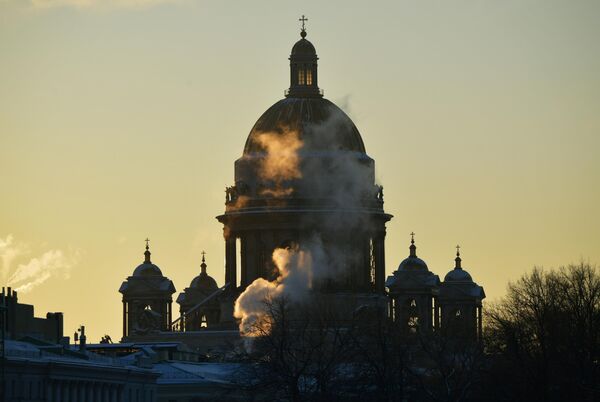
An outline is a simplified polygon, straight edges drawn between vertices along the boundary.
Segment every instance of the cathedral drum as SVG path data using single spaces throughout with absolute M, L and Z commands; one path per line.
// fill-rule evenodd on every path
M 259 118 L 249 134 L 242 156 L 235 163 L 235 184 L 226 189 L 226 212 L 216 218 L 223 224 L 226 244 L 226 280 L 231 290 L 241 291 L 258 278 L 273 280 L 278 274 L 272 258 L 274 250 L 283 247 L 318 247 L 320 262 L 328 273 L 316 279 L 313 287 L 323 292 L 372 293 L 384 294 L 385 279 L 384 250 L 385 224 L 393 217 L 383 211 L 383 189 L 375 183 L 374 160 L 367 155 L 361 135 L 352 120 L 338 107 L 324 97 L 317 81 L 317 55 L 303 28 L 301 38 L 293 47 L 290 57 L 290 88 L 286 92 L 286 97 L 273 105 Z

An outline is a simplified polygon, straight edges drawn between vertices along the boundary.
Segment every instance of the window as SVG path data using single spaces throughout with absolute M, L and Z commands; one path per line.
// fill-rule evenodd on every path
M 307 69 L 306 72 L 306 85 L 312 85 L 312 71 L 311 69 Z
M 411 316 L 410 318 L 409 316 L 408 323 L 409 331 L 412 333 L 416 333 L 418 329 L 419 323 L 419 318 L 416 316 Z
M 299 85 L 305 85 L 305 72 L 303 68 L 302 67 L 299 71 L 298 82 Z
M 374 250 L 374 243 L 372 238 L 370 238 L 369 241 L 369 253 L 370 275 L 370 283 L 372 287 L 374 287 L 376 283 L 376 268 Z

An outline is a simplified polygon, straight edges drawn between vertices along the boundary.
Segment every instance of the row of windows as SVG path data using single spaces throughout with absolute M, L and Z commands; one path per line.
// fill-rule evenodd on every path
M 312 70 L 310 69 L 300 69 L 298 72 L 298 84 L 301 85 L 312 85 L 313 83 Z

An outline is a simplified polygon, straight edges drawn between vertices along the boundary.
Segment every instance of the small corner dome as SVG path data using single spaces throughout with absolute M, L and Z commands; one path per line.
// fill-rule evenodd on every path
M 468 272 L 463 269 L 456 269 L 456 268 L 452 270 L 445 276 L 444 281 L 447 282 L 473 282 L 471 275 Z
M 201 273 L 201 274 L 194 278 L 190 284 L 190 288 L 201 290 L 217 290 L 218 286 L 215 280 L 210 276 L 205 273 Z
M 134 271 L 133 276 L 162 276 L 162 273 L 159 267 L 154 264 L 145 262 L 136 267 Z
M 316 50 L 313 44 L 309 41 L 304 38 L 302 38 L 294 44 L 293 48 L 292 46 L 291 56 L 316 56 Z
M 398 270 L 411 271 L 428 271 L 427 263 L 421 259 L 415 256 L 409 256 L 400 263 Z

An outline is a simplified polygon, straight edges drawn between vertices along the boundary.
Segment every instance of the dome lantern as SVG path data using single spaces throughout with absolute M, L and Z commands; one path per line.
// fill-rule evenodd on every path
M 298 20 L 302 22 L 301 39 L 294 44 L 289 58 L 290 62 L 290 88 L 286 92 L 286 97 L 323 97 L 322 91 L 318 88 L 317 63 L 318 59 L 315 48 L 310 41 L 306 39 L 307 33 L 305 27 L 305 23 L 308 19 L 304 15 Z
M 455 269 L 462 269 L 461 265 L 460 250 L 460 245 L 457 245 L 456 248 L 457 249 L 455 261 Z

